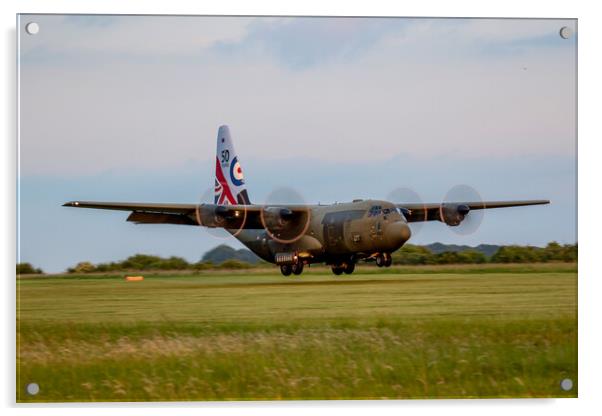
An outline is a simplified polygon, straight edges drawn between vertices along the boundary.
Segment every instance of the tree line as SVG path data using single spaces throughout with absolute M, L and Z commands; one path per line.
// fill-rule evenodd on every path
M 457 251 L 449 251 L 434 253 L 427 247 L 409 244 L 392 254 L 393 265 L 430 265 L 455 264 L 513 263 L 577 262 L 578 244 L 568 244 L 562 245 L 556 242 L 551 242 L 545 247 L 509 245 L 500 247 L 491 257 L 477 250 L 472 249 Z M 76 274 L 97 272 L 102 273 L 121 272 L 130 270 L 143 271 L 160 271 L 179 270 L 198 271 L 212 269 L 246 269 L 264 266 L 268 263 L 260 260 L 252 262 L 243 260 L 239 258 L 231 258 L 218 262 L 211 261 L 214 257 L 205 255 L 200 261 L 192 263 L 181 257 L 173 256 L 166 258 L 154 255 L 136 254 L 122 261 L 94 264 L 88 261 L 83 261 L 67 269 L 67 272 Z M 17 274 L 43 274 L 42 270 L 33 266 L 29 263 L 18 263 L 16 269 Z M 215 254 L 217 249 L 234 250 L 227 246 L 219 246 L 209 252 Z
M 226 260 L 218 264 L 208 261 L 201 261 L 190 263 L 186 259 L 175 256 L 164 258 L 153 255 L 137 254 L 129 257 L 125 260 L 117 262 L 101 263 L 95 265 L 90 262 L 81 262 L 67 270 L 68 273 L 116 272 L 129 270 L 144 271 L 155 271 L 184 270 L 199 271 L 209 269 L 244 269 L 254 267 L 256 265 L 247 262 L 235 259 Z
M 551 242 L 545 247 L 509 245 L 500 247 L 492 256 L 487 256 L 483 253 L 476 250 L 450 251 L 434 253 L 426 247 L 409 244 L 392 254 L 393 264 L 404 265 L 426 265 L 449 264 L 472 264 L 495 263 L 536 263 L 559 262 L 577 262 L 578 244 L 568 244 L 562 245 L 556 242 Z

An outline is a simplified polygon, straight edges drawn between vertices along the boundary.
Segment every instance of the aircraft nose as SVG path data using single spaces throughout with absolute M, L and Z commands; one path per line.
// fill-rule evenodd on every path
M 411 235 L 411 230 L 407 223 L 404 222 L 403 225 L 402 230 L 401 228 L 400 234 L 404 242 L 404 243 L 410 239 Z
M 386 231 L 386 238 L 390 245 L 399 247 L 409 240 L 411 236 L 411 231 L 409 227 L 406 222 L 402 221 L 398 221 L 388 225 Z

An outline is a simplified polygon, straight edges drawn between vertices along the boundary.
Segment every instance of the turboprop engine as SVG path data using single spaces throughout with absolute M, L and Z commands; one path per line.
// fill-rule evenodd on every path
M 448 203 L 443 203 L 440 207 L 440 221 L 444 223 L 449 226 L 458 226 L 464 220 L 466 216 L 470 211 L 470 207 L 466 205 L 462 204 Z
M 292 209 L 285 207 L 269 206 L 262 209 L 260 217 L 263 227 L 273 240 L 283 243 L 290 243 L 296 241 L 302 237 L 309 226 L 310 216 L 310 210 L 305 207 L 301 209 Z

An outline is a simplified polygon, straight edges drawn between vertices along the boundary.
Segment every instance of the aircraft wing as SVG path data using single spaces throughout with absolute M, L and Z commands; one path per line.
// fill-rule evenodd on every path
M 465 215 L 471 210 L 514 207 L 536 205 L 549 204 L 550 200 L 516 200 L 512 201 L 490 201 L 468 202 L 438 203 L 426 203 L 422 204 L 418 203 L 398 204 L 396 205 L 402 209 L 408 222 L 431 221 L 438 221 L 447 222 L 443 219 L 447 213 Z
M 99 209 L 110 210 L 131 211 L 131 215 L 126 220 L 137 223 L 162 223 L 191 225 L 199 225 L 195 219 L 197 205 L 191 204 L 171 204 L 137 203 L 107 202 L 76 201 L 71 201 L 62 205 L 67 207 Z
M 167 224 L 200 225 L 213 228 L 242 229 L 259 229 L 267 227 L 276 230 L 282 228 L 294 228 L 295 224 L 306 224 L 311 209 L 307 206 L 284 205 L 280 206 L 194 204 L 129 203 L 115 202 L 71 201 L 62 205 L 67 207 L 111 210 L 130 211 L 127 221 L 134 222 L 138 224 Z

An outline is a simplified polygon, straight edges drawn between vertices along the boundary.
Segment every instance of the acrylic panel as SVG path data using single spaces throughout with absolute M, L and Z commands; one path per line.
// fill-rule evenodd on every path
M 577 225 L 576 148 L 577 19 L 176 16 L 22 14 L 17 16 L 18 116 L 17 402 L 59 402 L 500 398 L 577 397 Z

